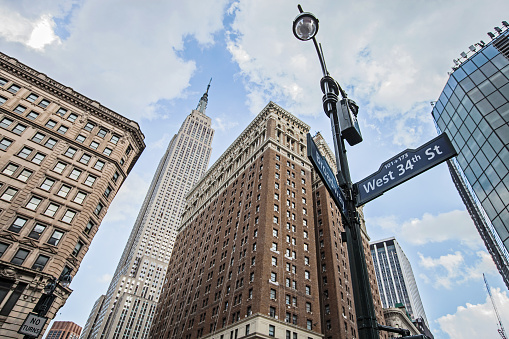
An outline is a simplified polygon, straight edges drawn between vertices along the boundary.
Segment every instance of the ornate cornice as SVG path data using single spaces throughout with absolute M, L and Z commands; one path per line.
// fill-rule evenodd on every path
M 125 130 L 130 132 L 134 140 L 138 145 L 139 149 L 145 149 L 144 136 L 137 122 L 129 119 L 103 106 L 98 102 L 91 99 L 56 81 L 20 62 L 16 59 L 8 56 L 0 52 L 0 68 L 7 72 L 12 74 L 38 87 L 42 88 L 48 92 L 73 105 L 80 108 L 85 112 L 96 115 L 97 117 L 114 125 L 117 125 L 120 129 Z

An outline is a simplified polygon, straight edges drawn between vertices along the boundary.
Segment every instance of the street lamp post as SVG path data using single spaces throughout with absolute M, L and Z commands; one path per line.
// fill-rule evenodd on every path
M 62 275 L 57 279 L 53 277 L 48 279 L 47 283 L 43 289 L 43 293 L 39 301 L 31 314 L 36 314 L 37 318 L 42 319 L 44 324 L 46 323 L 47 319 L 46 315 L 53 302 L 55 298 L 55 294 L 54 293 L 57 287 L 57 286 L 61 285 L 62 287 L 66 288 L 70 285 L 72 278 L 69 271 L 68 273 Z M 31 335 L 26 334 L 22 339 L 32 339 L 37 338 L 40 334 L 33 334 Z M 45 325 L 41 325 L 42 328 Z M 20 333 L 26 333 L 25 331 Z M 24 321 L 27 322 L 27 320 Z
M 318 30 L 318 20 L 313 14 L 303 11 L 300 5 L 297 5 L 300 13 L 293 22 L 293 33 L 298 39 L 303 41 L 312 40 L 318 55 L 323 74 L 320 84 L 324 95 L 322 100 L 324 112 L 330 118 L 333 135 L 337 168 L 337 180 L 345 196 L 345 206 L 346 213 L 343 214 L 350 267 L 350 271 L 356 311 L 359 339 L 370 339 L 379 338 L 378 328 L 368 275 L 360 228 L 360 218 L 356 208 L 356 197 L 357 193 L 354 189 L 349 170 L 344 139 L 352 146 L 361 142 L 362 138 L 357 120 L 358 107 L 353 100 L 347 98 L 346 93 L 336 81 L 328 74 L 321 46 L 316 40 L 315 36 Z

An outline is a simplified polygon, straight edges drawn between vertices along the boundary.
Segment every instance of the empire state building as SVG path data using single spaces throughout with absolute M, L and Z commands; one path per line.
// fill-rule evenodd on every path
M 165 153 L 160 162 L 107 292 L 97 300 L 89 316 L 81 338 L 146 338 L 148 334 L 159 297 L 176 236 L 176 231 L 181 221 L 180 217 L 185 205 L 185 196 L 203 174 L 209 163 L 214 131 L 211 127 L 211 119 L 205 115 L 208 99 L 209 84 L 195 109 L 188 115 L 177 133 L 171 140 Z

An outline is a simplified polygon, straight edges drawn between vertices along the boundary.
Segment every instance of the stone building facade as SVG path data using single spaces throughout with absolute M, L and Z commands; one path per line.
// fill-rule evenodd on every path
M 17 332 L 28 313 L 33 311 L 42 294 L 42 290 L 51 279 L 58 279 L 66 274 L 75 275 L 108 208 L 120 187 L 145 147 L 144 137 L 137 123 L 118 114 L 62 84 L 0 52 L 0 338 L 16 338 L 21 336 Z M 54 293 L 55 297 L 46 316 L 52 319 L 58 310 L 65 302 L 72 290 L 58 284 Z

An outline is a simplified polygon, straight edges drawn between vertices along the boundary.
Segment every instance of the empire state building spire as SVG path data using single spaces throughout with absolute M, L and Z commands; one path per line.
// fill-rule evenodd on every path
M 201 98 L 197 106 L 196 110 L 197 110 L 202 113 L 205 114 L 206 106 L 207 108 L 208 98 L 208 92 L 212 78 L 211 78 L 207 87 L 207 89 L 206 91 Z

